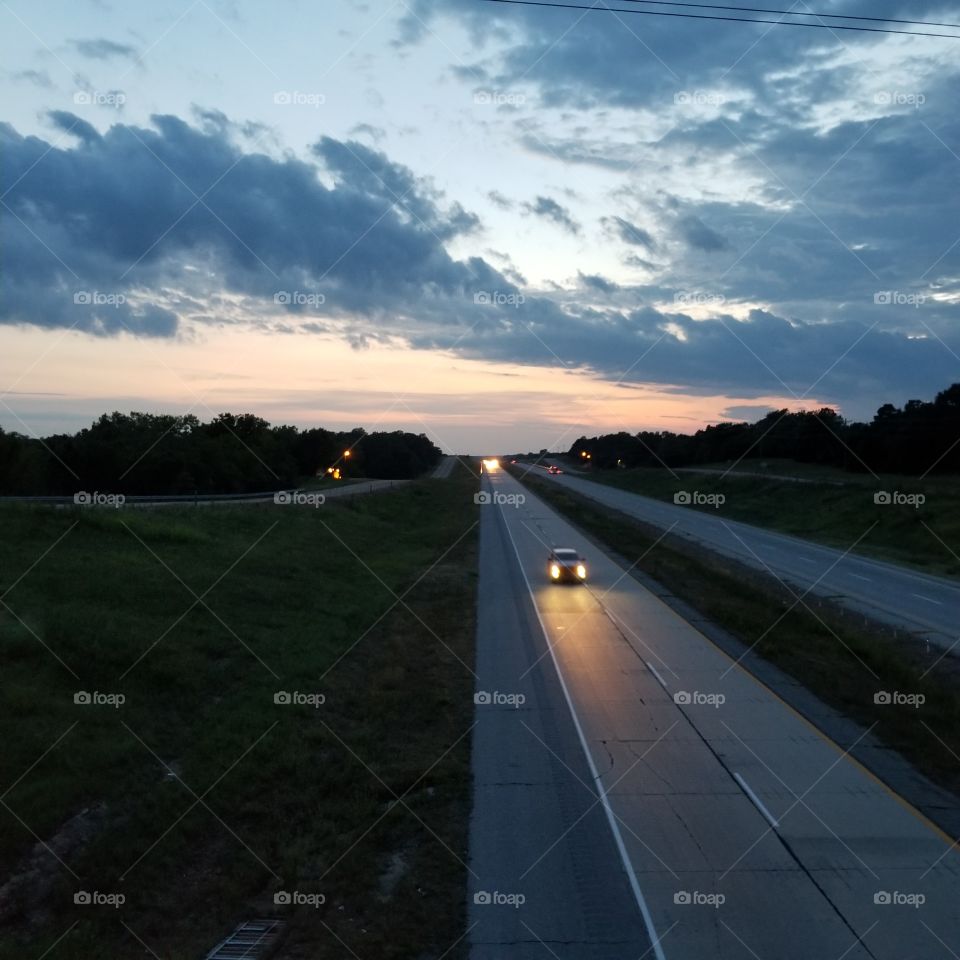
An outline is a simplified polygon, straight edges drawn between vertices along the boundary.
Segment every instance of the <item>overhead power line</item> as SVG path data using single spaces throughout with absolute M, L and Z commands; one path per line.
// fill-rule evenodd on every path
M 486 2 L 560 9 L 582 10 L 588 12 L 602 12 L 701 20 L 766 24 L 777 26 L 787 26 L 859 32 L 953 39 L 960 39 L 960 34 L 948 34 L 840 24 L 810 23 L 805 22 L 676 12 L 657 10 L 643 10 L 636 8 L 613 7 L 593 4 L 554 2 L 550 0 L 481 0 Z M 649 2 L 649 0 L 639 0 L 639 2 Z
M 960 24 L 954 23 L 901 19 L 881 17 L 833 14 L 811 11 L 787 10 L 686 2 L 671 2 L 671 0 L 626 0 L 632 3 L 641 3 L 645 5 L 708 9 L 802 17 L 821 19 L 834 19 L 919 26 L 940 27 L 960 29 Z

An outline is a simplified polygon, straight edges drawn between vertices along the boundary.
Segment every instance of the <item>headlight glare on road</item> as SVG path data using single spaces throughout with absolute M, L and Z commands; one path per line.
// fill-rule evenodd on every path
M 576 568 L 577 576 L 582 579 L 586 577 L 586 569 L 584 564 L 578 564 Z
M 560 567 L 556 564 L 552 564 L 550 568 L 550 574 L 553 579 L 559 579 L 560 575 Z

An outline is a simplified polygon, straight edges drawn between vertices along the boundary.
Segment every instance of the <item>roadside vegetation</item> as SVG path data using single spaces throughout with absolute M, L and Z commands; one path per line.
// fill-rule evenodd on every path
M 203 423 L 196 416 L 113 412 L 72 435 L 55 435 L 40 439 L 0 430 L 0 496 L 64 496 L 83 491 L 130 495 L 224 494 L 269 491 L 296 486 L 315 477 L 400 479 L 418 477 L 437 465 L 442 453 L 427 436 L 400 431 L 367 433 L 363 428 L 341 431 L 271 424 L 256 415 L 222 413 Z
M 739 473 L 719 464 L 700 468 L 711 472 L 649 468 L 587 470 L 584 478 L 672 503 L 679 492 L 724 496 L 721 507 L 691 502 L 689 508 L 791 534 L 845 550 L 856 544 L 855 552 L 916 568 L 930 574 L 960 577 L 960 483 L 955 476 L 936 476 L 923 479 L 886 475 L 878 479 L 783 461 L 739 464 Z M 890 503 L 875 503 L 875 494 L 889 494 Z M 788 476 L 797 477 L 802 483 L 782 479 Z
M 960 795 L 960 698 L 956 660 L 935 647 L 929 647 L 812 594 L 797 604 L 797 595 L 771 577 L 709 551 L 577 495 L 545 479 L 518 471 L 523 483 L 575 523 L 601 546 L 612 550 L 636 576 L 647 577 L 795 679 L 824 702 L 873 731 L 880 741 L 897 751 L 935 782 Z M 923 708 L 894 707 L 875 702 L 876 693 L 895 691 L 924 697 Z
M 198 960 L 241 921 L 270 915 L 288 920 L 280 958 L 457 957 L 465 922 L 465 868 L 470 789 L 476 542 L 475 476 L 459 465 L 449 479 L 415 481 L 394 491 L 311 507 L 264 506 L 106 510 L 0 506 L 0 670 L 0 714 L 5 735 L 0 758 L 0 957 L 112 958 Z M 74 903 L 79 892 L 114 899 L 97 904 Z M 276 904 L 280 890 L 302 903 Z

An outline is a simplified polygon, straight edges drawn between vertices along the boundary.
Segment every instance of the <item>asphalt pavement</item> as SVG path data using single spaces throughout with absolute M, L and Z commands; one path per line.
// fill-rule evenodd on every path
M 960 938 L 960 856 L 954 842 L 613 562 L 595 551 L 566 521 L 502 471 L 484 479 L 491 501 L 482 506 L 477 664 L 478 680 L 474 750 L 475 802 L 470 838 L 470 939 L 473 958 L 574 957 L 747 960 L 936 960 L 956 957 Z M 573 546 L 588 558 L 589 584 L 550 584 L 545 563 L 551 546 Z

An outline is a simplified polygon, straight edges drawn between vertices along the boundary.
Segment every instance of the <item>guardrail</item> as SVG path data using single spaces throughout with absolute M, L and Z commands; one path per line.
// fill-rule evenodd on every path
M 285 490 L 230 494 L 143 495 L 124 495 L 124 504 L 179 503 L 264 501 L 272 500 L 276 494 L 283 493 L 292 494 L 300 488 L 290 488 Z M 83 505 L 76 502 L 74 496 L 14 496 L 0 496 L 0 503 L 33 503 L 59 505 Z

